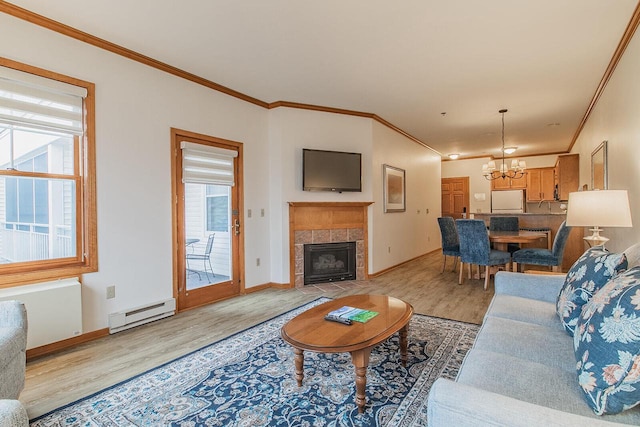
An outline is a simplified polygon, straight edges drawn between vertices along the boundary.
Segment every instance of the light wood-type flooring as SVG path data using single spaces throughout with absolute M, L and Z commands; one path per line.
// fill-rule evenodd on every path
M 367 281 L 345 282 L 287 290 L 267 289 L 180 313 L 175 316 L 106 337 L 51 355 L 32 360 L 27 363 L 26 386 L 20 397 L 31 419 L 155 367 L 322 296 L 334 298 L 357 293 L 386 294 L 402 299 L 413 305 L 416 313 L 480 324 L 493 295 L 493 279 L 487 292 L 483 290 L 483 280 L 466 280 L 462 286 L 457 284 L 458 274 L 451 271 L 452 261 L 448 260 L 447 271 L 441 273 L 442 254 L 438 251 L 419 258 Z

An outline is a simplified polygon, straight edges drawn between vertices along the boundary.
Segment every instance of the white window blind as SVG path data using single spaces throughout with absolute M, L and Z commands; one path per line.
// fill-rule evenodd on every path
M 235 185 L 234 174 L 234 158 L 238 155 L 237 151 L 183 141 L 181 142 L 182 158 L 182 167 L 183 171 L 182 178 L 183 183 L 192 183 L 226 185 L 231 186 Z
M 83 100 L 87 95 L 86 89 L 55 80 L 0 66 L 0 122 L 9 125 L 34 127 L 41 129 L 59 131 L 79 135 L 83 133 Z

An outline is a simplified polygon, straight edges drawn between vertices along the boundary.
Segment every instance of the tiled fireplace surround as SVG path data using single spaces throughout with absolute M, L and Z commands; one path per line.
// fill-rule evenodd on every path
M 367 265 L 367 209 L 371 202 L 290 202 L 289 214 L 290 228 L 290 277 L 294 278 L 293 282 L 296 287 L 304 287 L 304 244 L 317 244 L 356 241 L 356 280 L 363 280 L 368 278 Z

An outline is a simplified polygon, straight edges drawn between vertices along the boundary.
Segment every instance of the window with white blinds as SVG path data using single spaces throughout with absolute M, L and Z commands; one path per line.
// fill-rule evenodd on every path
M 237 151 L 184 141 L 181 142 L 182 158 L 182 179 L 183 183 L 190 183 L 211 184 L 235 186 L 234 163 L 234 158 L 238 156 Z
M 30 282 L 46 273 L 52 278 L 63 277 L 95 271 L 97 267 L 95 227 L 95 184 L 93 167 L 95 163 L 94 116 L 94 84 L 15 62 L 0 57 L 0 260 L 0 285 L 12 285 Z
M 84 132 L 83 107 L 83 100 L 87 95 L 87 89 L 13 69 L 0 66 L 0 123 L 16 126 L 22 126 L 44 130 L 68 133 L 75 135 L 80 135 Z

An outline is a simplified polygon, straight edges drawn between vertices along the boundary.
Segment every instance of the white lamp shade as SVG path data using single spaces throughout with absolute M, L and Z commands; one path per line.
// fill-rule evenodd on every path
M 632 222 L 627 190 L 594 190 L 592 191 L 573 192 L 569 194 L 566 222 L 567 226 L 588 227 L 632 227 Z

